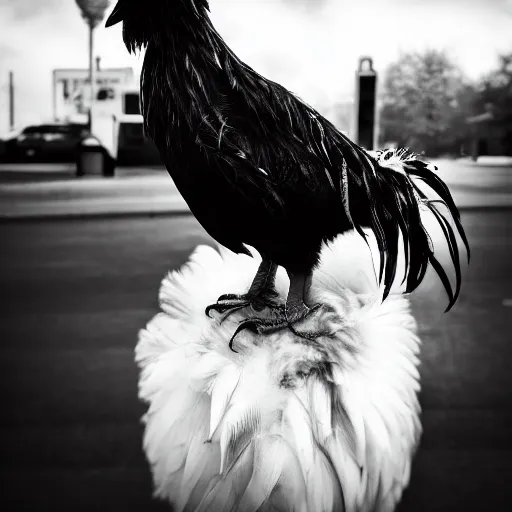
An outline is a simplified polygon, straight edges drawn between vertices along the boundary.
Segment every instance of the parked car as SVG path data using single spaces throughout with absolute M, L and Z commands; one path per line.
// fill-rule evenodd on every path
M 28 126 L 16 137 L 15 152 L 15 159 L 23 161 L 75 161 L 80 140 L 87 134 L 87 129 L 86 125 L 78 124 L 42 124 L 44 125 Z
M 132 115 L 120 115 L 118 121 L 119 121 L 118 130 L 118 154 L 117 161 L 119 165 L 150 165 L 161 164 L 161 159 L 158 150 L 152 141 L 145 136 L 144 131 L 142 116 Z

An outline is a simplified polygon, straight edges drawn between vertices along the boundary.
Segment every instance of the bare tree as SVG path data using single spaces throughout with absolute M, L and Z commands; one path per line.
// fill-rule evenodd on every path
M 408 53 L 401 55 L 397 62 L 391 65 L 385 74 L 381 98 L 382 109 L 380 115 L 381 142 L 393 141 L 419 152 L 426 152 L 430 157 L 445 152 L 457 151 L 459 145 L 466 135 L 465 118 L 469 114 L 467 104 L 472 91 L 459 68 L 449 59 L 445 52 L 437 50 L 428 50 L 421 53 Z

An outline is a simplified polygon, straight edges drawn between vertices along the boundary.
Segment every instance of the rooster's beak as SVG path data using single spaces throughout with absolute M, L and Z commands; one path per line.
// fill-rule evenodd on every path
M 119 0 L 117 4 L 111 14 L 107 20 L 105 24 L 105 27 L 110 27 L 122 21 L 123 21 L 124 17 L 123 6 L 122 7 L 123 1 L 124 0 Z

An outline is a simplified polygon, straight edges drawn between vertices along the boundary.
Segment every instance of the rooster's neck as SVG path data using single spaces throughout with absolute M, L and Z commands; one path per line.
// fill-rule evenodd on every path
M 224 42 L 212 25 L 208 17 L 204 15 L 190 20 L 184 19 L 177 21 L 164 33 L 160 33 L 148 45 L 145 58 L 141 86 L 144 114 L 147 128 L 152 136 L 157 137 L 166 131 L 171 127 L 175 128 L 176 133 L 186 131 L 195 132 L 199 123 L 208 118 L 214 117 L 218 118 L 221 114 L 218 109 L 219 98 L 236 80 L 241 71 L 241 63 Z
M 236 65 L 239 61 L 222 39 L 213 26 L 207 15 L 196 18 L 192 23 L 182 19 L 179 29 L 170 34 L 171 50 L 172 54 L 170 57 L 176 66 L 185 72 L 181 79 L 185 82 L 191 80 L 202 88 L 206 87 L 206 83 L 209 79 L 230 70 L 231 66 Z

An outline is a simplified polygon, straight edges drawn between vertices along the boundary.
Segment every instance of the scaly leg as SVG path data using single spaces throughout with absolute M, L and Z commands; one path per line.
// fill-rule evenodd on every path
M 209 305 L 205 311 L 206 315 L 210 316 L 210 311 L 214 310 L 220 313 L 226 313 L 222 318 L 222 322 L 233 313 L 239 310 L 250 306 L 253 310 L 258 312 L 268 308 L 272 310 L 281 308 L 283 307 L 274 302 L 278 295 L 274 286 L 275 278 L 278 266 L 269 260 L 263 259 L 259 267 L 255 277 L 248 292 L 242 295 L 230 294 L 221 295 L 216 304 Z

